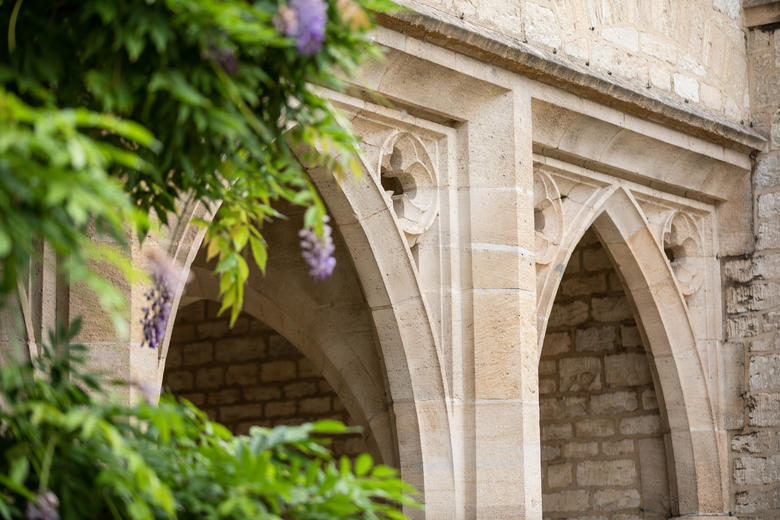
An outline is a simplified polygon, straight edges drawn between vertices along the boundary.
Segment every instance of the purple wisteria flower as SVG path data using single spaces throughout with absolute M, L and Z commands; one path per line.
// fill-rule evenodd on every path
M 144 332 L 144 344 L 156 349 L 162 342 L 170 313 L 175 290 L 182 281 L 183 272 L 166 254 L 159 250 L 154 249 L 148 255 L 151 266 L 151 275 L 154 286 L 144 294 L 150 306 L 142 308 L 144 315 L 142 321 Z
M 233 76 L 239 72 L 239 65 L 234 51 L 230 49 L 220 49 L 213 43 L 211 43 L 208 48 L 207 52 L 205 54 L 207 58 L 216 62 L 228 75 Z
M 327 4 L 325 0 L 290 0 L 289 7 L 281 6 L 274 20 L 275 27 L 285 35 L 296 39 L 296 47 L 302 56 L 311 56 L 321 49 L 325 38 L 325 32 L 327 17 Z
M 60 516 L 58 512 L 59 502 L 58 497 L 51 491 L 47 491 L 36 496 L 34 502 L 27 502 L 26 515 L 26 520 L 59 520 Z
M 300 246 L 302 250 L 302 255 L 309 267 L 309 275 L 315 280 L 320 281 L 330 276 L 335 268 L 336 261 L 333 255 L 335 248 L 332 239 L 332 230 L 328 223 L 329 219 L 327 215 L 322 219 L 324 220 L 322 237 L 318 237 L 312 229 L 303 229 L 298 233 L 301 238 Z

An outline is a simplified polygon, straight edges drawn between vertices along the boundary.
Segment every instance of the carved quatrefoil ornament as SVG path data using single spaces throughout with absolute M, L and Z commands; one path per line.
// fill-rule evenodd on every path
M 422 235 L 432 226 L 439 212 L 437 190 L 437 176 L 429 153 L 422 141 L 409 132 L 398 132 L 391 135 L 382 146 L 379 161 L 379 175 L 385 194 L 389 199 L 410 247 L 414 246 Z
M 677 282 L 683 295 L 688 296 L 692 295 L 702 286 L 703 280 L 700 263 L 701 249 L 701 238 L 696 221 L 689 214 L 678 211 L 674 211 L 668 216 L 663 229 L 663 242 L 665 252 L 669 260 Z

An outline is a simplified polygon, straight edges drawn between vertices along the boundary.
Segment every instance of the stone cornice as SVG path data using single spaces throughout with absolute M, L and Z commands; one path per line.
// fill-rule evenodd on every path
M 689 105 L 649 91 L 641 90 L 616 78 L 603 76 L 586 67 L 565 61 L 553 53 L 540 50 L 513 38 L 470 23 L 443 12 L 415 3 L 414 10 L 390 14 L 377 14 L 376 19 L 379 25 L 417 39 L 437 45 L 484 62 L 492 64 L 568 91 L 580 96 L 654 122 L 670 126 L 694 136 L 744 152 L 763 149 L 766 141 L 761 135 L 745 127 L 701 111 Z

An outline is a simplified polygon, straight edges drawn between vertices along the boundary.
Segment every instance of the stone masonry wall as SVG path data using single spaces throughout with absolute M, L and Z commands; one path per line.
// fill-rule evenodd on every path
M 162 385 L 176 395 L 188 399 L 208 413 L 210 418 L 223 424 L 235 433 L 246 433 L 252 425 L 271 427 L 282 424 L 295 424 L 328 418 L 354 424 L 330 385 L 318 374 L 309 360 L 284 338 L 262 322 L 246 314 L 241 315 L 231 330 L 227 314 L 217 318 L 218 304 L 214 302 L 201 301 L 179 309 L 174 327 Z M 351 435 L 334 443 L 334 451 L 339 454 L 355 455 L 367 451 L 366 445 L 360 435 Z
M 606 253 L 593 232 L 588 231 L 574 252 L 562 280 L 551 314 L 540 361 L 539 374 L 544 518 L 583 518 L 605 520 L 666 519 L 671 516 L 665 449 L 663 435 L 668 429 L 660 416 L 648 358 L 621 283 Z
M 738 404 L 728 417 L 731 441 L 733 481 L 732 489 L 733 511 L 743 520 L 780 518 L 780 29 L 766 31 L 755 29 L 748 32 L 748 50 L 750 61 L 751 108 L 757 129 L 768 138 L 767 148 L 756 158 L 754 171 L 753 226 L 756 248 L 739 257 L 726 258 L 722 261 L 727 318 L 725 358 L 735 360 L 736 382 L 729 390 Z
M 639 89 L 683 102 L 739 123 L 748 124 L 747 73 L 744 34 L 740 21 L 740 0 L 592 0 L 572 2 L 549 0 L 498 1 L 492 0 L 404 0 L 407 5 L 424 4 L 460 18 L 465 22 L 499 32 L 535 47 L 557 54 L 558 59 L 582 65 L 605 77 L 618 79 Z

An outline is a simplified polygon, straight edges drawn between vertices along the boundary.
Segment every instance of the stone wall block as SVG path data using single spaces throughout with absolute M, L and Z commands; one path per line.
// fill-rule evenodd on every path
M 644 385 L 652 382 L 652 376 L 647 368 L 647 356 L 643 353 L 626 353 L 622 354 L 610 355 L 605 358 L 605 373 L 606 383 L 608 387 L 624 387 Z
M 567 463 L 561 464 L 550 464 L 547 468 L 547 485 L 551 488 L 566 488 L 572 483 L 573 477 L 571 464 Z
M 599 359 L 595 357 L 582 357 L 578 358 L 567 358 L 559 360 L 560 386 L 561 392 L 575 392 L 585 390 L 598 390 L 602 388 L 601 379 L 601 363 Z
M 622 391 L 618 392 L 591 396 L 590 401 L 590 409 L 593 414 L 600 415 L 606 415 L 634 411 L 638 409 L 638 400 L 635 392 Z
M 576 333 L 575 347 L 578 352 L 589 352 L 610 351 L 615 349 L 615 343 L 617 335 L 615 326 L 592 327 L 583 329 L 578 329 Z
M 621 434 L 628 435 L 655 435 L 661 433 L 661 423 L 658 415 L 646 415 L 644 416 L 630 417 L 619 420 L 619 430 Z
M 180 352 L 181 365 L 185 367 L 202 365 L 213 361 L 213 354 L 214 348 L 211 342 L 196 342 L 184 345 L 180 349 L 176 349 Z
M 750 395 L 748 399 L 748 412 L 749 424 L 752 426 L 765 427 L 780 427 L 780 394 L 757 394 L 755 395 Z
M 211 367 L 209 368 L 202 368 L 197 371 L 196 378 L 197 385 L 199 389 L 215 389 L 220 387 L 224 381 L 224 369 L 221 367 Z
M 543 347 L 545 354 L 549 356 L 553 356 L 566 353 L 570 351 L 571 343 L 571 335 L 567 332 L 561 332 L 557 333 L 550 333 L 545 336 Z
M 614 297 L 596 298 L 592 299 L 592 311 L 594 319 L 603 322 L 612 322 L 628 320 L 633 318 L 632 310 L 630 305 L 626 305 L 625 297 L 619 296 Z
M 605 511 L 609 511 L 616 510 L 639 507 L 640 503 L 640 495 L 638 491 L 634 489 L 601 489 L 594 492 L 593 497 L 593 504 L 598 510 Z
M 629 439 L 621 439 L 623 440 L 607 441 L 602 441 L 602 452 L 608 456 L 613 456 L 628 455 L 634 453 L 635 449 L 634 442 L 636 441 Z
M 215 360 L 222 362 L 237 362 L 253 360 L 257 360 L 264 357 L 264 344 L 262 339 L 251 337 L 240 337 L 238 338 L 232 338 L 223 340 L 216 343 Z
M 562 456 L 568 459 L 573 458 L 585 458 L 595 456 L 598 454 L 599 448 L 597 442 L 571 442 L 562 445 L 562 449 L 561 452 Z
M 614 435 L 616 430 L 615 429 L 614 421 L 611 419 L 591 419 L 580 421 L 575 425 L 578 438 L 579 437 L 606 437 Z
M 749 391 L 755 391 L 780 388 L 780 354 L 774 354 L 772 355 L 755 355 L 750 357 L 749 370 Z
M 293 361 L 273 361 L 275 362 L 264 363 L 261 368 L 261 379 L 265 382 L 271 382 L 286 381 L 296 377 L 297 369 L 297 364 Z
M 581 301 L 575 301 L 568 304 L 560 305 L 554 305 L 551 312 L 548 322 L 548 327 L 553 328 L 564 326 L 572 326 L 582 324 L 588 319 L 589 311 L 588 304 Z
M 585 461 L 577 463 L 576 474 L 576 479 L 579 486 L 593 486 L 601 488 L 605 486 L 627 486 L 635 483 L 637 476 L 636 465 L 634 461 L 629 459 L 619 459 L 621 460 L 598 461 Z
M 555 493 L 543 493 L 543 510 L 546 512 L 570 512 L 583 511 L 588 509 L 589 499 L 589 493 L 585 490 L 568 490 Z

